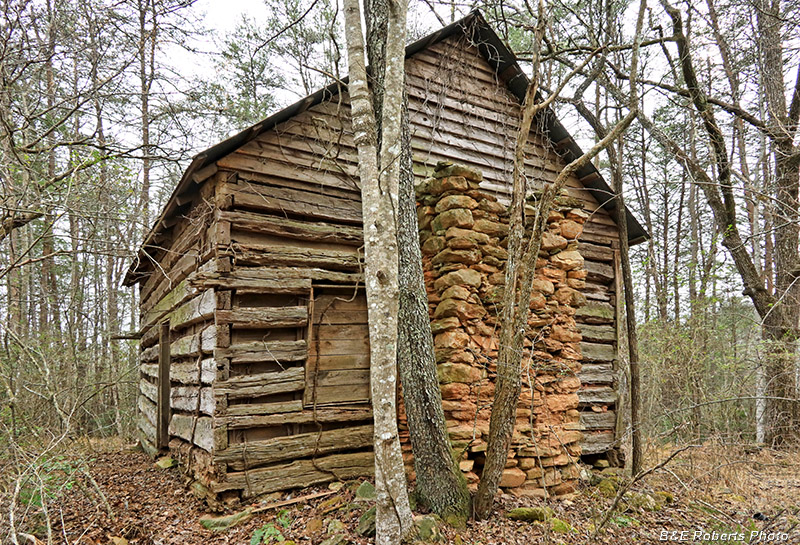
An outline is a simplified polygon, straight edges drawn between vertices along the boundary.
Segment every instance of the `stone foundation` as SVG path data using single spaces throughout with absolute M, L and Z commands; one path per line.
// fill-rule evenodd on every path
M 508 208 L 478 186 L 482 175 L 457 165 L 443 165 L 417 188 L 418 214 L 426 287 L 428 292 L 439 379 L 450 438 L 467 481 L 474 487 L 483 468 L 495 380 L 500 307 L 504 286 L 508 224 Z M 512 446 L 500 486 L 513 494 L 545 497 L 573 492 L 577 481 L 581 438 L 578 405 L 581 336 L 574 320 L 575 309 L 586 302 L 580 291 L 587 273 L 576 243 L 587 217 L 577 200 L 560 196 L 549 219 L 536 269 L 529 321 L 530 329 L 522 364 L 523 382 Z M 400 413 L 407 463 L 411 459 L 404 413 Z

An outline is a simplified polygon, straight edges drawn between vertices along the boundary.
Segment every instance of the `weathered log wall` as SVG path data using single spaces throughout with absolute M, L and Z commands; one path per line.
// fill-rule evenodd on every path
M 220 374 L 214 386 L 215 409 L 213 457 L 218 476 L 208 487 L 213 493 L 246 498 L 273 491 L 371 473 L 372 430 L 369 403 L 365 296 L 362 291 L 360 205 L 357 191 L 303 182 L 304 162 L 287 166 L 273 158 L 268 136 L 219 161 L 221 178 L 216 195 L 216 223 L 225 235 L 221 256 L 222 267 L 215 272 L 199 275 L 193 284 L 201 289 L 214 289 L 217 295 L 215 360 Z
M 208 205 L 215 191 L 215 182 L 211 179 L 182 208 L 182 221 L 177 221 L 162 233 L 158 243 L 145 248 L 148 253 L 150 273 L 139 285 L 141 337 L 140 344 L 139 432 L 143 448 L 154 454 L 160 447 L 172 450 L 199 479 L 210 480 L 214 475 L 211 453 L 214 447 L 213 426 L 215 403 L 212 388 L 217 375 L 214 353 L 216 345 L 216 329 L 215 325 L 216 295 L 213 289 L 198 290 L 191 283 L 199 275 L 217 270 L 216 231 L 213 219 L 213 207 Z M 170 382 L 165 392 L 164 439 L 158 438 L 159 420 L 159 373 L 164 359 L 164 377 Z M 162 324 L 169 324 L 162 338 Z

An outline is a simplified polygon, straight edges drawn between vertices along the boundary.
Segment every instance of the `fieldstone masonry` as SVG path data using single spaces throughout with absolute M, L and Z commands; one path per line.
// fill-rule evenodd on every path
M 471 486 L 476 486 L 483 465 L 495 379 L 500 307 L 504 286 L 504 269 L 507 259 L 508 209 L 492 195 L 480 189 L 481 173 L 457 165 L 440 164 L 432 177 L 417 185 L 418 215 L 426 286 L 428 293 L 438 371 L 449 434 L 461 468 Z M 549 218 L 537 264 L 529 320 L 530 330 L 523 359 L 523 389 L 517 409 L 517 420 L 510 453 L 500 486 L 513 494 L 543 497 L 571 493 L 577 484 L 581 437 L 578 404 L 581 335 L 574 320 L 575 310 L 587 301 L 581 293 L 587 273 L 576 243 L 587 217 L 579 200 L 559 196 Z M 405 416 L 401 409 L 400 421 L 407 464 L 412 463 Z

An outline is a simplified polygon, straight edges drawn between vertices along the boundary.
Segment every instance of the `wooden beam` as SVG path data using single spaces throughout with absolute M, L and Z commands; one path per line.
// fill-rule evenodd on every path
M 169 322 L 165 322 L 160 325 L 159 345 L 158 378 L 157 382 L 158 386 L 157 403 L 158 412 L 157 427 L 157 438 L 156 447 L 160 449 L 163 448 L 168 448 L 169 440 L 169 430 L 171 410 L 170 397 L 170 388 L 171 384 L 169 375 L 170 369 L 170 329 Z
M 219 421 L 228 425 L 230 429 L 243 429 L 255 427 L 267 427 L 285 424 L 299 424 L 362 421 L 372 420 L 372 409 L 368 408 L 359 409 L 325 408 L 327 409 L 307 410 L 301 412 L 258 416 L 218 416 Z
M 616 411 L 608 411 L 597 413 L 590 411 L 581 412 L 580 418 L 580 422 L 584 430 L 594 431 L 595 430 L 612 430 L 615 428 L 616 418 Z M 584 434 L 584 438 L 589 437 L 591 438 L 591 434 Z
M 308 322 L 308 312 L 305 306 L 287 307 L 247 308 L 238 308 L 234 310 L 218 310 L 216 316 L 217 324 L 228 323 L 236 327 L 253 329 L 270 328 L 304 327 Z
M 297 341 L 253 341 L 233 344 L 227 348 L 218 348 L 215 353 L 217 358 L 230 358 L 232 364 L 243 363 L 278 362 L 289 362 L 302 361 L 307 358 L 307 348 L 305 339 Z
M 580 182 L 585 185 L 592 182 L 602 179 L 602 176 L 596 171 L 595 171 L 580 178 L 579 179 Z
M 598 454 L 610 450 L 614 444 L 614 432 L 603 432 L 599 433 L 585 433 L 581 445 L 582 454 Z
M 177 413 L 172 416 L 169 426 L 169 433 L 201 448 L 209 452 L 213 452 L 213 437 L 212 418 L 207 416 L 197 416 Z
M 245 231 L 308 241 L 337 243 L 355 246 L 360 246 L 363 242 L 363 228 L 347 225 L 340 225 L 316 221 L 304 221 L 282 217 L 249 212 L 231 211 L 219 211 L 218 215 L 220 220 L 229 222 L 234 229 Z
M 615 403 L 617 399 L 617 395 L 613 388 L 609 387 L 603 388 L 583 389 L 578 392 L 579 402 L 582 405 L 590 404 L 603 405 L 610 405 Z
M 227 449 L 215 453 L 215 462 L 226 462 L 231 469 L 242 470 L 286 460 L 310 456 L 317 456 L 340 451 L 360 449 L 370 446 L 373 442 L 373 426 L 370 424 L 327 431 L 306 433 L 285 437 L 280 437 L 263 441 L 248 442 L 229 445 Z
M 312 267 L 317 266 L 341 270 L 357 271 L 363 268 L 362 257 L 359 252 L 316 248 L 290 247 L 291 246 L 277 248 L 273 245 L 233 243 L 231 248 L 233 256 L 238 264 L 263 266 L 268 265 L 295 267 Z
M 295 401 L 264 403 L 248 403 L 233 405 L 229 405 L 225 411 L 225 416 L 255 416 L 279 414 L 289 413 L 302 411 L 303 407 L 303 400 L 293 400 Z
M 313 459 L 301 460 L 290 463 L 240 472 L 229 472 L 223 482 L 211 483 L 212 490 L 217 493 L 228 490 L 242 490 L 242 498 L 248 498 L 265 493 L 293 488 L 302 488 L 316 484 L 371 475 L 373 471 L 373 452 L 359 452 L 357 453 L 336 454 Z
M 335 271 L 311 267 L 275 267 L 266 266 L 260 267 L 237 268 L 227 273 L 220 272 L 201 273 L 190 279 L 191 285 L 202 288 L 215 287 L 223 289 L 235 289 L 239 288 L 252 289 L 262 289 L 266 293 L 282 293 L 274 290 L 280 290 L 281 283 L 290 285 L 293 289 L 310 289 L 311 282 L 320 281 L 335 282 L 350 285 L 363 284 L 363 274 Z M 304 282 L 295 286 L 295 280 Z
M 197 171 L 192 175 L 192 179 L 196 184 L 200 184 L 213 175 L 218 171 L 217 163 L 213 163 Z
M 294 367 L 278 372 L 262 373 L 232 377 L 225 381 L 218 382 L 215 386 L 215 394 L 222 395 L 227 394 L 229 399 L 261 396 L 298 391 L 305 389 L 305 372 L 303 367 Z M 262 353 L 262 359 L 267 360 L 266 355 Z

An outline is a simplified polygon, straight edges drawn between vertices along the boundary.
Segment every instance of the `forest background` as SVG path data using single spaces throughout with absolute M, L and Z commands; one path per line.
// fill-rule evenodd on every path
M 206 3 L 187 0 L 56 1 L 1 0 L 0 37 L 0 435 L 0 458 L 18 460 L 17 468 L 44 463 L 73 439 L 84 437 L 134 437 L 138 375 L 136 341 L 123 338 L 137 330 L 137 294 L 121 281 L 138 247 L 192 155 L 346 74 L 341 7 L 329 0 Z M 707 0 L 677 4 L 694 64 L 694 83 L 682 62 L 670 3 L 648 5 L 637 82 L 643 115 L 613 147 L 615 155 L 601 153 L 595 161 L 608 180 L 622 177 L 627 204 L 652 237 L 631 249 L 642 377 L 642 425 L 647 446 L 708 442 L 747 445 L 773 438 L 764 427 L 765 394 L 776 379 L 784 385 L 782 397 L 796 400 L 797 357 L 779 374 L 770 368 L 777 348 L 764 327 L 775 313 L 758 307 L 761 291 L 796 309 L 798 194 L 784 191 L 777 154 L 786 154 L 795 173 L 800 159 L 795 143 L 800 94 L 797 88 L 800 5 L 772 0 Z M 625 84 L 634 5 L 614 0 L 555 0 L 549 4 L 541 85 L 544 95 L 601 43 L 604 63 L 590 62 L 553 102 L 559 117 L 586 148 L 625 114 L 619 90 Z M 422 0 L 410 3 L 409 38 L 416 39 L 478 7 L 528 67 L 531 59 L 533 11 L 526 2 L 462 4 Z M 711 180 L 721 188 L 725 209 L 737 222 L 720 221 L 706 192 Z M 699 90 L 714 111 L 724 154 L 693 91 Z M 742 275 L 741 251 L 749 257 L 753 275 Z M 731 248 L 729 241 L 734 222 L 742 244 Z

